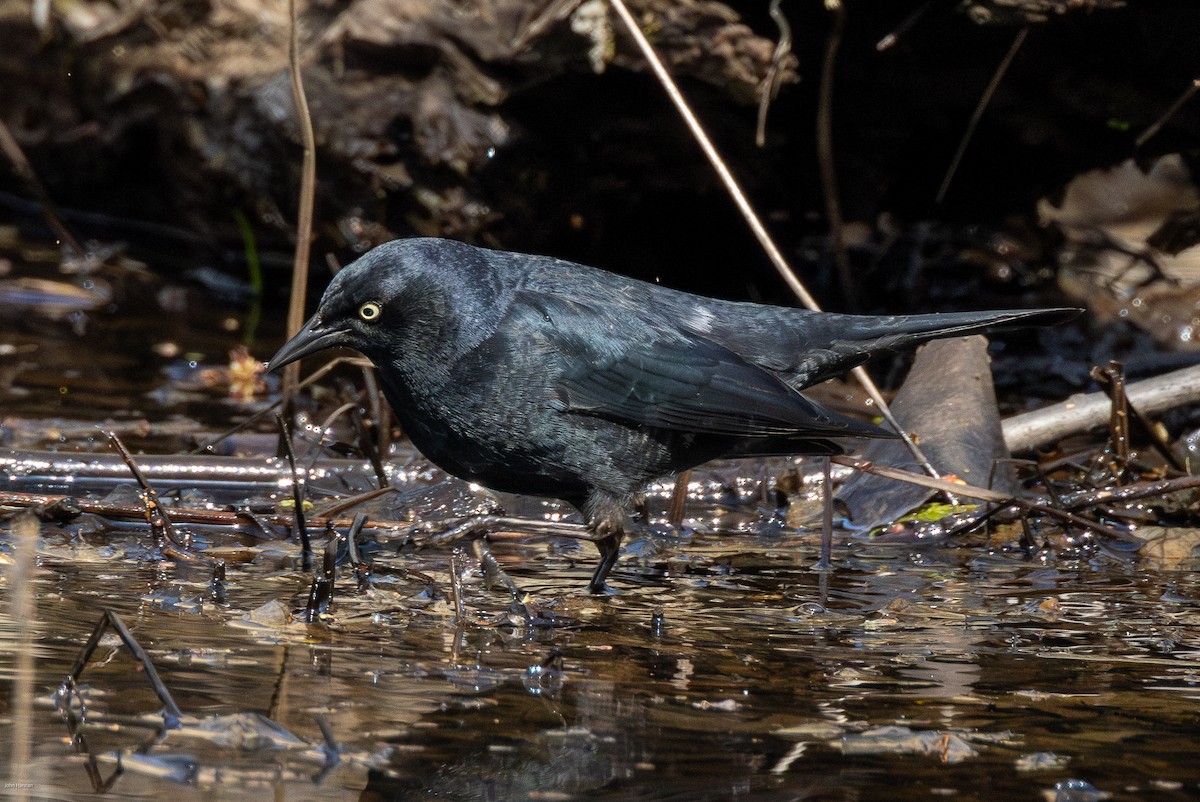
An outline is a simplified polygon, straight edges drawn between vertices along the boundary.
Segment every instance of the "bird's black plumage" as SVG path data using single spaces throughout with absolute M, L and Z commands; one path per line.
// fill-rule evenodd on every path
M 425 456 L 452 474 L 501 491 L 557 497 L 580 507 L 591 525 L 608 538 L 592 587 L 598 589 L 614 563 L 627 504 L 649 480 L 723 456 L 842 453 L 837 438 L 890 436 L 878 427 L 840 416 L 807 399 L 798 390 L 850 369 L 879 353 L 986 328 L 1056 322 L 1075 314 L 1075 310 L 1026 310 L 875 317 L 834 314 L 704 298 L 557 259 L 482 249 L 453 241 L 425 238 L 398 240 L 379 246 L 339 272 L 326 290 L 317 312 L 268 364 L 271 370 L 327 347 L 348 347 L 362 352 L 378 367 L 384 391 L 406 433 Z

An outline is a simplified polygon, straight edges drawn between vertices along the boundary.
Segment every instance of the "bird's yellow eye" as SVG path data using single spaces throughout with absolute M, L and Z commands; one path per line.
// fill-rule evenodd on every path
M 379 303 L 372 301 L 368 301 L 361 305 L 358 311 L 359 317 L 366 322 L 374 322 L 382 315 L 382 308 Z

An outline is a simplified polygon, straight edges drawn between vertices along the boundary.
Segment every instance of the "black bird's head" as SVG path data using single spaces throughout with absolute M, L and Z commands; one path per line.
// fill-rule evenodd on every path
M 478 341 L 481 332 L 494 325 L 496 303 L 501 291 L 488 251 L 448 240 L 424 238 L 392 241 L 375 248 L 337 273 L 324 293 L 317 311 L 269 362 L 268 372 L 318 351 L 334 347 L 358 350 L 380 367 L 390 365 L 398 369 L 435 370 Z

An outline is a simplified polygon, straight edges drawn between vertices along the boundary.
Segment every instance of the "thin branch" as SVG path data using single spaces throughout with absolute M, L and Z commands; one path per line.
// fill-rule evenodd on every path
M 771 67 L 761 85 L 761 92 L 759 104 L 755 140 L 758 148 L 764 147 L 766 139 L 766 124 L 769 107 L 777 95 L 783 75 L 784 62 L 792 47 L 792 32 L 789 22 L 780 9 L 781 0 L 771 0 L 769 7 L 769 14 L 779 29 L 780 35 L 773 54 Z
M 301 563 L 303 571 L 307 573 L 311 568 L 311 550 L 303 507 L 305 496 L 297 469 L 291 442 L 291 433 L 290 428 L 282 415 L 275 415 L 280 431 L 280 438 L 291 473 L 291 482 L 294 507 L 293 511 L 294 531 L 298 536 L 301 544 L 302 556 Z
M 296 243 L 287 324 L 287 337 L 295 336 L 303 324 L 312 234 L 316 173 L 315 149 L 316 141 L 302 80 L 299 55 L 300 45 L 297 0 L 289 0 L 289 26 L 288 63 L 294 102 L 303 148 L 300 195 L 298 205 Z M 290 408 L 298 387 L 300 366 L 298 361 L 285 366 L 282 384 L 285 408 Z
M 1005 442 L 1011 452 L 1025 451 L 1104 424 L 1108 419 L 1112 403 L 1102 391 L 1089 394 L 1077 394 L 1056 405 L 1011 417 L 1003 422 Z M 1154 415 L 1170 409 L 1200 403 L 1200 366 L 1191 366 L 1160 376 L 1130 384 L 1126 389 L 1128 400 L 1144 415 Z
M 82 258 L 87 253 L 60 216 L 53 201 L 6 123 L 0 119 L 0 149 L 11 163 L 13 170 L 23 182 L 38 204 L 47 223 L 60 241 L 61 245 L 67 249 L 69 257 Z
M 1200 79 L 1195 79 L 1184 91 L 1162 116 L 1146 129 L 1135 141 L 1135 147 L 1140 148 L 1160 131 L 1165 125 L 1200 89 Z
M 942 479 L 937 479 L 860 459 L 840 455 L 830 457 L 832 462 L 883 477 L 982 501 L 1009 506 L 1016 506 L 1103 534 L 1114 539 L 1129 542 L 1137 540 L 1135 536 L 1108 527 L 1097 521 L 1038 502 L 1000 492 Z
M 1024 27 L 1018 32 L 1005 56 L 997 68 L 989 84 L 978 102 L 952 161 L 940 186 L 935 200 L 938 205 L 942 204 L 946 194 L 971 139 L 1002 78 L 1008 69 L 1029 32 L 1029 27 Z
M 844 3 L 839 0 L 827 0 L 826 6 L 833 14 L 833 25 L 828 35 L 821 77 L 816 123 L 816 140 L 820 176 L 830 234 L 830 246 L 841 289 L 848 305 L 852 311 L 858 308 L 858 296 L 846 250 L 843 224 L 833 151 L 832 108 L 836 59 L 844 31 L 846 14 Z

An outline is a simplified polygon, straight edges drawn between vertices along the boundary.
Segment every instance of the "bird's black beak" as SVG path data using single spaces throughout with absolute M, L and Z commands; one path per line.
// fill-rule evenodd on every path
M 286 342 L 272 358 L 267 365 L 267 372 L 272 372 L 288 364 L 318 351 L 334 347 L 348 346 L 347 331 L 341 328 L 325 326 L 318 315 L 314 315 L 305 324 L 296 335 Z

